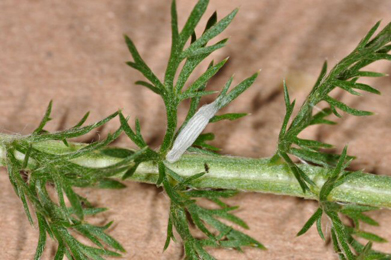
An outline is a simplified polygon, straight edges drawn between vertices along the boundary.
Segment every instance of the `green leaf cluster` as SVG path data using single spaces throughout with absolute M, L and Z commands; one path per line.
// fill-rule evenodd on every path
M 261 249 L 266 249 L 263 245 L 253 238 L 243 233 L 224 223 L 218 219 L 223 219 L 248 230 L 247 224 L 241 219 L 230 213 L 239 207 L 230 207 L 220 199 L 234 196 L 238 192 L 229 190 L 196 190 L 191 184 L 204 176 L 206 172 L 199 173 L 187 178 L 182 177 L 176 173 L 166 165 L 162 163 L 159 166 L 160 179 L 167 193 L 171 200 L 170 212 L 165 249 L 167 248 L 171 240 L 175 240 L 173 233 L 173 226 L 183 240 L 186 255 L 186 259 L 214 259 L 203 247 L 211 247 L 232 248 L 240 251 L 243 246 L 255 247 Z M 219 207 L 216 209 L 211 209 L 203 207 L 196 203 L 199 198 L 203 198 L 215 203 Z M 193 225 L 205 235 L 205 238 L 196 238 L 192 233 L 190 227 Z
M 182 30 L 179 30 L 175 0 L 171 4 L 171 22 L 172 40 L 171 51 L 163 81 L 159 79 L 146 64 L 141 57 L 135 45 L 129 37 L 125 35 L 125 41 L 134 60 L 126 63 L 144 75 L 147 81 L 137 81 L 136 84 L 146 87 L 162 97 L 166 108 L 167 129 L 159 152 L 152 151 L 143 141 L 136 121 L 136 132 L 132 131 L 124 116 L 120 114 L 122 128 L 132 141 L 141 148 L 146 148 L 146 152 L 151 156 L 140 156 L 135 165 L 124 177 L 132 176 L 140 162 L 153 161 L 159 166 L 159 177 L 156 184 L 163 187 L 171 201 L 166 249 L 173 238 L 173 229 L 174 227 L 182 239 L 187 259 L 213 259 L 203 247 L 228 247 L 240 250 L 244 246 L 252 246 L 264 249 L 263 245 L 241 232 L 221 222 L 218 218 L 225 219 L 240 226 L 247 228 L 246 224 L 230 212 L 236 208 L 229 207 L 218 198 L 236 194 L 230 191 L 189 190 L 191 183 L 207 173 L 198 174 L 186 179 L 182 178 L 166 165 L 165 156 L 170 149 L 179 133 L 196 113 L 203 96 L 214 94 L 215 92 L 206 90 L 208 81 L 225 65 L 228 59 L 224 59 L 216 64 L 212 60 L 206 70 L 192 82 L 188 82 L 191 75 L 197 66 L 213 52 L 225 46 L 227 38 L 208 46 L 208 42 L 223 32 L 234 18 L 238 10 L 236 9 L 218 21 L 216 12 L 210 17 L 202 34 L 197 38 L 195 30 L 208 5 L 208 0 L 199 0 L 193 9 Z M 234 78 L 229 79 L 216 100 L 218 109 L 223 108 L 235 99 L 253 84 L 259 73 L 255 73 L 228 92 Z M 193 152 L 204 153 L 210 153 L 220 150 L 206 142 L 214 139 L 214 133 L 200 134 L 189 150 Z M 190 106 L 184 122 L 178 127 L 178 120 L 177 115 L 178 105 L 186 99 L 190 99 Z M 225 119 L 234 120 L 247 115 L 242 113 L 231 113 L 214 116 L 209 122 L 217 122 Z M 220 209 L 206 209 L 197 204 L 197 197 L 205 198 L 216 202 Z M 189 227 L 193 224 L 207 237 L 203 239 L 194 238 Z M 216 236 L 211 229 L 218 233 Z
M 170 56 L 164 78 L 164 82 L 159 79 L 144 62 L 131 39 L 127 35 L 125 38 L 129 50 L 134 60 L 126 64 L 142 73 L 148 81 L 137 81 L 136 84 L 146 87 L 162 97 L 166 108 L 167 122 L 167 130 L 162 144 L 160 148 L 160 153 L 163 157 L 171 147 L 176 136 L 196 112 L 200 102 L 201 97 L 213 94 L 216 92 L 205 90 L 207 83 L 224 65 L 228 59 L 223 60 L 217 64 L 211 63 L 205 72 L 192 82 L 185 88 L 188 81 L 195 68 L 213 52 L 225 46 L 227 39 L 224 39 L 213 45 L 207 45 L 208 42 L 223 32 L 231 22 L 235 16 L 238 10 L 236 9 L 220 20 L 218 20 L 216 11 L 209 19 L 204 31 L 198 39 L 195 33 L 195 29 L 206 10 L 209 1 L 205 0 L 199 0 L 193 9 L 182 30 L 179 31 L 176 7 L 176 2 L 173 1 L 171 7 L 171 19 L 172 41 Z M 222 108 L 239 96 L 244 91 L 254 82 L 258 74 L 258 72 L 236 86 L 233 90 L 228 93 L 227 92 L 232 82 L 232 78 L 229 80 L 219 96 L 219 108 Z M 177 131 L 178 122 L 177 119 L 177 109 L 179 104 L 186 99 L 191 99 L 190 106 L 186 119 Z M 214 117 L 211 121 L 216 122 L 224 119 L 235 120 L 245 115 L 233 113 Z M 189 46 L 185 45 L 189 42 Z
M 128 154 L 121 163 L 100 169 L 82 166 L 71 161 L 85 155 L 102 151 L 107 145 L 118 137 L 123 129 L 119 129 L 104 140 L 79 147 L 74 147 L 74 151 L 57 155 L 52 154 L 48 151 L 39 150 L 34 146 L 37 142 L 58 140 L 62 140 L 67 148 L 72 148 L 67 139 L 83 135 L 101 126 L 117 116 L 117 112 L 92 125 L 82 126 L 88 117 L 88 112 L 80 122 L 70 129 L 53 133 L 44 130 L 46 123 L 50 121 L 52 102 L 50 102 L 44 117 L 38 127 L 31 135 L 17 138 L 6 144 L 6 156 L 9 178 L 17 194 L 23 203 L 24 209 L 31 224 L 34 224 L 34 214 L 39 230 L 39 240 L 34 259 L 41 259 L 48 235 L 58 243 L 55 259 L 63 259 L 64 255 L 69 259 L 101 259 L 105 256 L 120 256 L 118 252 L 125 252 L 124 248 L 113 238 L 106 233 L 111 223 L 104 226 L 97 226 L 90 224 L 86 221 L 85 216 L 97 214 L 107 210 L 103 208 L 94 208 L 88 200 L 77 193 L 74 188 L 79 187 L 123 188 L 126 186 L 110 177 L 127 169 L 140 154 L 140 152 Z M 93 246 L 87 245 L 79 241 L 76 234 L 82 235 L 90 241 Z M 19 158 L 17 154 L 23 154 L 24 158 Z M 52 193 L 54 187 L 55 194 Z
M 287 87 L 284 82 L 284 88 L 286 113 L 279 136 L 277 151 L 271 162 L 275 162 L 281 158 L 286 162 L 300 184 L 304 192 L 312 189 L 315 185 L 308 177 L 292 160 L 289 155 L 296 157 L 304 161 L 323 166 L 330 167 L 335 167 L 340 155 L 328 153 L 323 150 L 333 147 L 332 145 L 313 140 L 300 139 L 298 136 L 303 130 L 312 125 L 327 124 L 332 125 L 336 123 L 325 118 L 333 113 L 336 117 L 341 117 L 339 110 L 355 116 L 363 116 L 372 115 L 372 112 L 355 109 L 342 102 L 335 99 L 330 96 L 330 92 L 335 89 L 339 88 L 353 95 L 361 95 L 355 90 L 360 90 L 376 94 L 380 94 L 380 92 L 369 85 L 357 82 L 362 77 L 380 77 L 385 75 L 381 73 L 363 70 L 364 67 L 378 60 L 391 60 L 391 56 L 389 53 L 391 49 L 391 23 L 387 24 L 376 36 L 375 33 L 381 23 L 379 21 L 361 41 L 355 49 L 347 56 L 338 63 L 327 74 L 327 62 L 325 62 L 318 78 L 312 90 L 295 117 L 292 116 L 295 103 L 290 101 Z M 322 101 L 327 103 L 329 107 L 322 110 L 314 114 L 313 111 L 317 106 Z
M 330 231 L 334 249 L 341 260 L 370 259 L 390 259 L 391 255 L 379 252 L 371 249 L 373 242 L 383 243 L 387 241 L 383 238 L 375 234 L 361 230 L 360 226 L 360 222 L 375 226 L 380 225 L 373 219 L 363 213 L 365 212 L 378 209 L 377 208 L 360 205 L 339 203 L 329 201 L 328 198 L 333 189 L 341 185 L 348 180 L 355 177 L 358 172 L 349 172 L 344 170 L 349 164 L 351 160 L 347 158 L 347 148 L 345 147 L 335 168 L 327 180 L 322 186 L 319 193 L 319 207 L 313 215 L 309 219 L 298 233 L 298 236 L 302 235 L 307 232 L 315 222 L 320 237 L 325 240 L 324 233 L 322 229 L 322 216 L 326 216 L 328 221 L 331 225 Z M 360 243 L 357 239 L 358 237 L 369 241 L 366 245 Z M 350 219 L 353 224 L 349 225 L 344 222 L 342 216 L 346 219 Z
M 316 83 L 295 117 L 292 116 L 296 101 L 291 102 L 286 84 L 283 85 L 286 111 L 279 137 L 277 152 L 271 160 L 272 165 L 282 159 L 288 166 L 296 178 L 304 192 L 310 192 L 318 196 L 319 207 L 299 232 L 298 236 L 306 233 L 311 226 L 316 223 L 317 229 L 321 239 L 326 240 L 322 228 L 322 219 L 326 218 L 331 225 L 330 232 L 334 248 L 340 259 L 391 259 L 390 255 L 372 250 L 372 242 L 386 242 L 384 239 L 375 234 L 360 230 L 360 221 L 370 225 L 378 225 L 378 223 L 363 213 L 377 208 L 360 205 L 334 202 L 329 201 L 328 197 L 335 188 L 350 180 L 359 178 L 361 172 L 350 172 L 345 170 L 354 157 L 348 156 L 346 146 L 341 155 L 326 152 L 334 146 L 315 140 L 309 140 L 298 137 L 301 132 L 309 126 L 322 124 L 333 125 L 337 123 L 326 118 L 333 113 L 337 117 L 341 117 L 340 111 L 356 116 L 371 116 L 372 112 L 355 109 L 342 102 L 335 99 L 330 96 L 332 90 L 339 88 L 355 96 L 361 95 L 357 90 L 364 91 L 375 94 L 381 94 L 378 90 L 366 84 L 357 82 L 362 77 L 377 77 L 384 76 L 384 74 L 370 71 L 363 71 L 364 67 L 378 60 L 391 60 L 390 52 L 391 48 L 391 23 L 387 24 L 376 36 L 375 33 L 381 23 L 379 21 L 368 33 L 351 53 L 337 64 L 328 73 L 326 61 L 316 82 Z M 324 184 L 319 189 L 315 182 L 309 178 L 305 172 L 299 168 L 298 164 L 294 163 L 290 156 L 294 156 L 302 161 L 321 166 L 330 169 L 332 173 Z M 322 101 L 327 103 L 328 107 L 314 114 L 313 111 Z M 356 238 L 360 237 L 369 241 L 366 245 L 361 244 Z M 349 226 L 344 219 L 350 219 L 353 224 Z

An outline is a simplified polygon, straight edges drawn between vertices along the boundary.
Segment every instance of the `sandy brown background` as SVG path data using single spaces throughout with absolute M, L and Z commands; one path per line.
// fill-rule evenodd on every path
M 154 147 L 158 146 L 162 138 L 165 120 L 162 103 L 154 93 L 133 84 L 142 77 L 123 63 L 130 58 L 122 37 L 123 33 L 129 34 L 137 45 L 141 54 L 159 77 L 163 75 L 170 47 L 169 0 L 156 0 L 78 1 L 0 0 L 0 131 L 6 133 L 29 133 L 36 127 L 49 101 L 54 100 L 53 118 L 49 130 L 61 129 L 74 125 L 87 110 L 92 112 L 89 122 L 100 119 L 120 108 L 133 119 L 140 118 L 145 140 Z M 296 0 L 274 1 L 260 0 L 234 1 L 212 0 L 206 16 L 218 9 L 220 18 L 239 5 L 240 11 L 232 25 L 223 35 L 231 37 L 227 47 L 213 57 L 218 60 L 230 55 L 228 65 L 210 82 L 211 89 L 219 89 L 231 74 L 235 73 L 237 82 L 262 67 L 262 72 L 255 85 L 224 111 L 252 112 L 250 116 L 236 123 L 224 122 L 209 128 L 220 133 L 215 143 L 223 148 L 222 153 L 250 157 L 270 156 L 275 149 L 278 132 L 284 113 L 281 80 L 286 77 L 293 98 L 302 101 L 313 84 L 323 62 L 327 58 L 331 66 L 347 54 L 376 21 L 383 19 L 383 25 L 391 21 L 391 1 L 369 0 Z M 267 251 L 248 249 L 242 254 L 231 251 L 211 250 L 212 254 L 219 259 L 336 259 L 329 245 L 324 245 L 314 230 L 299 239 L 294 236 L 316 208 L 316 203 L 289 197 L 244 193 L 229 201 L 233 205 L 242 205 L 237 214 L 249 223 L 251 228 L 248 233 L 269 247 Z M 182 259 L 183 253 L 179 244 L 173 244 L 162 254 L 167 220 L 168 198 L 153 186 L 128 182 L 128 189 L 116 191 L 85 190 L 92 203 L 112 209 L 93 221 L 100 223 L 114 219 L 110 234 L 122 242 L 128 252 L 123 259 Z M 389 77 L 370 81 L 384 93 L 381 97 L 366 95 L 361 98 L 353 98 L 340 92 L 334 93 L 354 107 L 375 111 L 378 115 L 360 120 L 349 116 L 342 118 L 340 126 L 315 128 L 305 132 L 303 136 L 334 143 L 339 152 L 347 142 L 351 153 L 359 157 L 354 167 L 378 174 L 390 175 L 391 149 L 390 140 L 391 81 Z M 2 168 L 0 175 L 0 259 L 12 260 L 32 259 L 37 241 L 37 230 L 30 226 L 24 214 L 21 203 L 14 193 L 5 172 Z M 382 223 L 382 227 L 373 229 L 391 241 L 391 212 L 381 211 L 373 214 Z M 182 26 L 195 1 L 178 0 L 178 7 Z M 103 136 L 117 127 L 118 123 L 114 122 L 94 136 L 85 137 L 82 141 Z M 391 73 L 390 63 L 381 62 L 372 67 L 382 72 Z M 55 247 L 50 243 L 42 259 L 52 259 Z M 116 145 L 129 147 L 130 143 L 123 137 Z M 377 247 L 391 252 L 390 243 Z

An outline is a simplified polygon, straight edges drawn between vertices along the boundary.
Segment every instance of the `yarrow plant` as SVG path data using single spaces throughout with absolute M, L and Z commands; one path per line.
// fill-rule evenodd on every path
M 326 240 L 325 234 L 330 234 L 334 250 L 340 259 L 391 259 L 390 255 L 372 249 L 372 242 L 386 242 L 383 238 L 375 234 L 362 230 L 360 224 L 379 225 L 376 221 L 364 213 L 380 208 L 391 208 L 391 177 L 373 175 L 359 171 L 353 172 L 346 170 L 354 157 L 347 155 L 347 147 L 339 154 L 329 153 L 330 144 L 300 138 L 299 134 L 309 126 L 321 124 L 336 124 L 327 117 L 332 114 L 341 118 L 340 111 L 357 116 L 366 116 L 372 113 L 355 109 L 328 95 L 337 87 L 354 95 L 361 95 L 358 90 L 380 94 L 374 87 L 358 82 L 363 77 L 379 77 L 385 74 L 362 70 L 368 65 L 379 60 L 391 60 L 391 23 L 377 33 L 380 22 L 375 25 L 352 52 L 330 70 L 325 63 L 314 87 L 297 113 L 293 113 L 295 102 L 290 100 L 288 89 L 284 82 L 286 113 L 279 136 L 276 152 L 273 157 L 259 159 L 228 157 L 215 152 L 219 149 L 207 143 L 215 137 L 212 133 L 202 133 L 207 124 L 225 120 L 235 120 L 247 115 L 241 113 L 219 114 L 219 110 L 237 98 L 254 83 L 258 75 L 258 71 L 231 88 L 233 78 L 228 79 L 215 101 L 199 108 L 200 98 L 216 93 L 206 90 L 208 81 L 222 68 L 227 61 L 211 62 L 206 71 L 193 81 L 188 82 L 195 68 L 213 52 L 225 46 L 227 39 L 208 44 L 226 29 L 236 15 L 237 9 L 218 21 L 216 12 L 210 17 L 202 34 L 196 35 L 195 30 L 208 5 L 208 0 L 199 0 L 192 11 L 183 28 L 179 30 L 175 0 L 171 4 L 171 21 L 172 39 L 171 52 L 163 80 L 159 79 L 144 61 L 130 38 L 125 35 L 125 41 L 133 60 L 126 63 L 146 78 L 135 83 L 149 89 L 161 97 L 165 105 L 167 122 L 164 138 L 159 149 L 154 151 L 144 140 L 138 119 L 133 127 L 129 124 L 129 120 L 120 110 L 95 124 L 84 126 L 88 113 L 73 127 L 67 130 L 52 133 L 45 130 L 46 124 L 50 121 L 52 103 L 50 103 L 42 120 L 34 132 L 26 136 L 0 134 L 1 164 L 7 168 L 10 181 L 22 203 L 28 219 L 39 228 L 39 240 L 34 259 L 41 259 L 48 237 L 56 241 L 57 249 L 54 259 L 103 259 L 107 256 L 120 256 L 125 250 L 120 243 L 105 232 L 112 222 L 102 226 L 92 225 L 85 220 L 85 216 L 99 214 L 107 209 L 93 207 L 86 198 L 75 192 L 75 187 L 126 188 L 122 181 L 129 180 L 148 183 L 162 187 L 170 200 L 169 217 L 164 250 L 168 248 L 172 240 L 182 244 L 187 259 L 215 259 L 207 252 L 210 247 L 242 250 L 246 247 L 266 249 L 262 243 L 240 231 L 238 227 L 249 229 L 248 225 L 233 213 L 237 207 L 228 205 L 223 199 L 234 196 L 240 190 L 297 196 L 318 201 L 319 207 L 296 235 L 304 235 L 315 223 L 321 239 Z M 73 142 L 69 139 L 82 136 L 114 119 L 118 119 L 122 126 L 104 140 L 86 144 Z M 124 133 L 138 146 L 137 150 L 117 148 L 108 145 Z M 183 123 L 179 124 L 177 115 L 179 105 L 186 100 L 190 100 L 190 107 Z M 314 109 L 322 101 L 329 106 L 315 113 Z M 215 207 L 203 207 L 199 200 L 209 200 Z M 194 235 L 195 230 L 202 232 L 203 236 Z M 327 221 L 329 225 L 322 225 L 322 221 Z

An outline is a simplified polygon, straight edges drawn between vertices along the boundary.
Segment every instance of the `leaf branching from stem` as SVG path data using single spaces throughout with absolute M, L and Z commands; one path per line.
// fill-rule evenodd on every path
M 363 116 L 372 115 L 372 112 L 360 110 L 351 107 L 344 103 L 333 98 L 329 95 L 332 90 L 339 88 L 353 95 L 361 95 L 355 90 L 360 90 L 376 94 L 381 94 L 378 90 L 366 84 L 357 82 L 362 77 L 377 77 L 384 76 L 384 74 L 370 71 L 364 71 L 363 68 L 372 63 L 381 60 L 391 60 L 390 50 L 391 34 L 391 23 L 387 24 L 377 35 L 373 36 L 381 23 L 379 21 L 361 41 L 355 49 L 347 56 L 338 63 L 328 72 L 326 61 L 312 90 L 301 107 L 296 116 L 292 116 L 295 101 L 291 102 L 289 96 L 287 87 L 284 82 L 284 91 L 285 97 L 286 113 L 279 136 L 277 151 L 271 162 L 277 161 L 280 157 L 288 164 L 304 191 L 309 191 L 314 184 L 303 171 L 300 170 L 294 162 L 290 159 L 289 154 L 303 160 L 318 165 L 334 168 L 339 159 L 340 155 L 325 153 L 322 149 L 332 148 L 332 145 L 313 140 L 307 140 L 297 137 L 303 130 L 312 125 L 325 124 L 334 124 L 336 123 L 325 118 L 333 113 L 336 117 L 341 117 L 339 110 L 355 116 Z M 314 114 L 313 111 L 321 101 L 328 103 L 329 107 L 322 110 Z
M 121 134 L 121 128 L 109 135 L 105 140 L 74 148 L 74 151 L 55 155 L 48 151 L 42 151 L 35 148 L 34 144 L 45 141 L 62 140 L 65 146 L 69 146 L 67 139 L 84 135 L 106 123 L 118 115 L 118 111 L 97 123 L 82 127 L 87 118 L 88 113 L 73 127 L 67 130 L 53 133 L 47 132 L 44 128 L 50 117 L 52 102 L 50 102 L 44 117 L 36 130 L 31 135 L 14 139 L 6 144 L 6 162 L 10 180 L 16 193 L 23 203 L 24 209 L 31 224 L 34 223 L 34 214 L 39 230 L 39 240 L 34 259 L 40 259 L 44 250 L 48 236 L 57 241 L 58 245 L 55 259 L 62 259 L 66 256 L 70 259 L 100 259 L 104 256 L 120 256 L 118 252 L 125 252 L 124 248 L 113 238 L 105 232 L 111 226 L 111 222 L 103 226 L 98 226 L 90 224 L 86 221 L 85 216 L 94 215 L 107 210 L 103 208 L 96 208 L 85 198 L 76 192 L 75 187 L 123 188 L 127 186 L 110 177 L 131 167 L 143 151 L 128 153 L 120 163 L 104 168 L 93 168 L 79 165 L 71 161 L 88 154 L 98 153 L 105 150 L 107 146 Z M 75 234 L 81 235 L 88 239 L 93 246 L 81 243 Z M 23 154 L 25 158 L 18 159 L 17 154 Z
M 203 153 L 219 150 L 205 142 L 214 139 L 214 134 L 200 134 L 209 122 L 216 122 L 224 119 L 233 120 L 243 117 L 244 113 L 238 114 L 234 113 L 214 116 L 215 112 L 227 105 L 235 99 L 253 84 L 258 75 L 258 72 L 244 80 L 228 92 L 233 79 L 230 78 L 215 102 L 198 110 L 201 97 L 216 93 L 205 90 L 208 82 L 227 63 L 227 58 L 215 64 L 211 62 L 206 71 L 192 82 L 188 83 L 190 77 L 195 68 L 213 52 L 225 46 L 227 39 L 223 39 L 212 45 L 207 43 L 223 32 L 234 18 L 238 10 L 236 9 L 218 21 L 216 12 L 209 18 L 204 31 L 198 39 L 195 33 L 195 29 L 206 10 L 209 0 L 199 0 L 193 9 L 182 30 L 179 30 L 175 0 L 171 4 L 171 18 L 172 40 L 171 51 L 163 82 L 158 78 L 145 63 L 130 38 L 125 36 L 126 42 L 133 59 L 128 65 L 141 72 L 149 82 L 137 81 L 137 84 L 146 87 L 162 97 L 166 108 L 167 122 L 167 129 L 158 155 L 154 159 L 159 166 L 159 177 L 156 184 L 163 186 L 171 201 L 169 226 L 166 248 L 173 237 L 172 229 L 175 228 L 183 240 L 186 255 L 188 259 L 213 259 L 204 248 L 209 246 L 218 247 L 227 247 L 239 249 L 243 246 L 251 246 L 263 249 L 262 245 L 254 239 L 226 225 L 216 218 L 223 218 L 243 227 L 247 227 L 244 222 L 230 213 L 234 208 L 229 207 L 219 200 L 220 195 L 224 197 L 230 192 L 208 191 L 199 190 L 191 192 L 186 189 L 191 188 L 191 182 L 201 177 L 205 173 L 193 176 L 186 180 L 181 178 L 165 164 L 166 155 L 171 150 L 177 149 L 179 158 L 186 149 Z M 139 134 L 133 132 L 127 123 L 125 117 L 120 113 L 121 123 L 125 132 L 133 142 L 141 148 L 147 146 Z M 178 127 L 177 111 L 179 103 L 190 98 L 190 107 L 186 118 L 180 127 Z M 210 210 L 197 205 L 197 197 L 203 197 L 216 202 L 222 208 L 218 210 Z M 196 239 L 192 234 L 189 228 L 190 221 L 194 223 L 197 229 L 201 230 L 207 238 L 203 239 Z M 207 226 L 213 227 L 214 231 L 210 231 Z M 188 214 L 191 220 L 187 219 Z M 218 232 L 215 236 L 213 232 Z
M 383 238 L 375 234 L 361 230 L 360 226 L 360 222 L 375 226 L 380 225 L 373 219 L 363 213 L 367 212 L 378 208 L 353 204 L 345 204 L 328 201 L 328 197 L 334 188 L 338 187 L 351 178 L 355 178 L 356 172 L 347 172 L 343 170 L 347 167 L 351 160 L 347 158 L 347 147 L 345 147 L 332 174 L 322 186 L 319 193 L 319 207 L 298 233 L 298 236 L 302 235 L 308 231 L 312 225 L 316 222 L 317 229 L 320 237 L 325 241 L 324 233 L 322 230 L 322 216 L 325 215 L 331 224 L 330 230 L 331 236 L 335 251 L 338 255 L 340 259 L 352 260 L 359 259 L 389 259 L 391 255 L 379 252 L 371 249 L 373 242 L 383 243 L 387 241 Z M 349 226 L 343 222 L 342 216 L 351 220 L 353 224 Z M 369 240 L 365 246 L 356 239 L 359 238 Z

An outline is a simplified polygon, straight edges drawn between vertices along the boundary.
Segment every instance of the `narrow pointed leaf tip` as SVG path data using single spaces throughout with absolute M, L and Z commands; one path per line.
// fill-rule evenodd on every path
M 33 134 L 40 134 L 43 130 L 43 129 L 46 125 L 51 119 L 50 116 L 52 109 L 52 103 L 53 105 L 52 99 L 49 103 L 44 116 L 39 125 L 34 131 Z
M 260 69 L 259 71 L 255 73 L 251 76 L 244 80 L 235 87 L 228 93 L 227 93 L 233 79 L 231 76 L 230 80 L 227 83 L 225 87 L 217 99 L 219 109 L 223 108 L 234 100 L 239 96 L 253 84 L 257 78 L 260 72 Z

